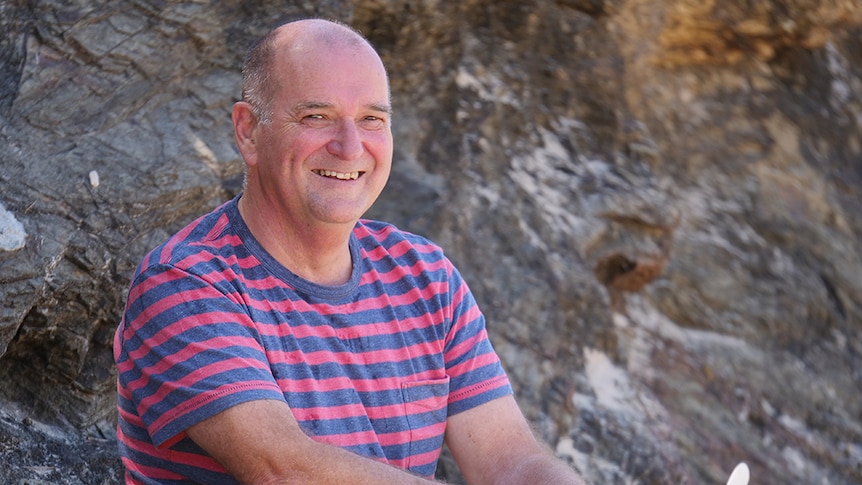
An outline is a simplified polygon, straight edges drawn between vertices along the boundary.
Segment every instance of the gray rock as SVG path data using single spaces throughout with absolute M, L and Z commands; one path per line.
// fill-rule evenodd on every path
M 6 210 L 4 206 L 0 203 L 0 251 L 8 252 L 15 251 L 24 247 L 27 235 L 21 222 L 16 219 L 14 214 Z
M 544 442 L 596 484 L 724 483 L 737 461 L 749 462 L 753 483 L 862 484 L 862 141 L 862 5 L 826 0 L 704 2 L 677 0 L 403 2 L 346 0 L 319 2 L 48 2 L 0 2 L 0 457 L 0 483 L 116 483 L 122 476 L 114 445 L 114 379 L 111 344 L 131 274 L 143 254 L 180 227 L 241 190 L 243 165 L 233 144 L 229 113 L 239 91 L 239 65 L 249 42 L 282 19 L 311 15 L 338 18 L 360 28 L 379 49 L 390 71 L 395 109 L 396 157 L 392 181 L 368 216 L 388 220 L 438 241 L 466 276 L 488 318 L 490 332 L 526 413 Z M 460 474 L 447 454 L 437 474 L 458 484 Z

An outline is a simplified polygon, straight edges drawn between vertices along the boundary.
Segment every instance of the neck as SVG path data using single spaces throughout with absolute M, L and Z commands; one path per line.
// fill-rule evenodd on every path
M 311 282 L 322 285 L 333 286 L 346 283 L 352 275 L 352 263 L 349 246 L 349 240 L 354 226 L 332 224 L 308 225 L 296 225 L 285 219 L 276 217 L 268 217 L 268 212 L 244 193 L 238 202 L 239 212 L 252 234 L 270 255 L 293 273 Z

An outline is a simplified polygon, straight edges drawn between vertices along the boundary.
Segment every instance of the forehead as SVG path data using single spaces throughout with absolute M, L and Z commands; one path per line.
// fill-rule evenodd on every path
M 388 79 L 384 65 L 372 47 L 360 39 L 355 40 L 310 38 L 283 44 L 275 53 L 275 73 L 282 95 L 330 103 L 335 103 L 338 99 L 349 100 L 366 104 L 388 104 L 389 96 L 389 88 Z

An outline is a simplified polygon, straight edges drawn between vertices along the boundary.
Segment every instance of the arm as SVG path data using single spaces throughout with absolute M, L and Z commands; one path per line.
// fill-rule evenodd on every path
M 375 484 L 421 484 L 434 483 L 403 470 L 357 455 L 337 447 L 313 441 L 300 428 L 286 403 L 275 400 L 259 400 L 237 405 L 190 427 L 187 431 L 188 436 L 226 468 L 242 484 Z
M 509 395 L 488 402 L 477 407 L 449 417 L 447 424 L 446 441 L 463 475 L 471 485 L 497 484 L 556 485 L 585 485 L 583 479 L 568 466 L 548 453 L 537 441 L 513 397 Z

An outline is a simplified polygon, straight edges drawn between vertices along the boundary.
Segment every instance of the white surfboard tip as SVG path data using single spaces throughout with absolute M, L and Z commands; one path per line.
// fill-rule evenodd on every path
M 745 462 L 741 462 L 736 465 L 727 482 L 727 485 L 748 485 L 750 477 L 750 471 L 748 466 Z

